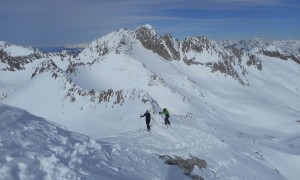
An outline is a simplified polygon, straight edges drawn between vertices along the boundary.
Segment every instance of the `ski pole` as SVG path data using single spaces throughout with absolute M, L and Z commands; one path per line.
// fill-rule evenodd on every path
M 140 131 L 141 129 L 141 116 L 143 115 L 140 115 Z

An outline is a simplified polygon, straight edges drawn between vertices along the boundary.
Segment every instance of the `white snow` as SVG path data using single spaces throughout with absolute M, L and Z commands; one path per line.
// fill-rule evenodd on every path
M 34 53 L 34 50 L 31 48 L 27 48 L 19 46 L 13 45 L 11 45 L 3 49 L 9 54 L 9 55 L 14 57 L 19 56 L 27 56 Z
M 200 170 L 195 167 L 193 173 L 201 176 L 205 179 L 231 179 L 298 180 L 300 173 L 300 124 L 296 122 L 300 117 L 300 82 L 297 78 L 300 74 L 300 65 L 290 59 L 285 61 L 274 57 L 269 57 L 257 52 L 262 49 L 285 53 L 296 53 L 297 41 L 291 42 L 293 49 L 285 49 L 281 47 L 285 42 L 272 42 L 265 39 L 255 39 L 237 42 L 236 48 L 246 49 L 257 57 L 262 62 L 262 71 L 252 66 L 246 66 L 246 54 L 242 58 L 242 63 L 248 72 L 241 78 L 250 84 L 242 86 L 236 79 L 219 72 L 214 73 L 205 65 L 186 65 L 182 59 L 178 61 L 168 61 L 151 51 L 144 48 L 131 31 L 121 29 L 92 42 L 76 59 L 61 58 L 57 56 L 40 59 L 26 65 L 25 70 L 13 72 L 0 70 L 0 102 L 5 104 L 0 104 L 0 177 L 6 179 L 44 179 L 190 179 L 176 166 L 166 165 L 159 155 L 174 155 L 189 159 L 190 154 L 206 161 L 208 165 L 207 169 Z M 190 51 L 186 54 L 189 59 L 195 57 L 195 63 L 217 62 L 222 59 L 215 52 L 223 49 L 219 42 L 211 41 L 214 47 L 201 53 Z M 32 74 L 42 63 L 51 60 L 60 68 L 51 67 L 31 78 Z M 158 114 L 164 106 L 168 108 L 171 114 L 171 126 L 165 126 L 163 118 Z M 151 133 L 146 132 L 145 119 L 138 116 L 148 110 L 152 113 Z M 72 74 L 65 73 L 71 62 L 83 62 L 83 65 L 75 67 L 76 72 Z M 100 101 L 101 94 L 110 90 L 114 93 L 105 101 Z M 122 93 L 122 103 L 117 103 L 118 97 L 117 92 Z M 32 115 L 24 111 L 6 105 L 11 105 L 29 111 Z M 95 95 L 82 95 L 93 90 Z M 155 30 L 149 25 L 144 26 L 149 29 Z M 233 66 L 238 71 L 241 67 Z M 18 49 L 18 53 L 25 53 Z

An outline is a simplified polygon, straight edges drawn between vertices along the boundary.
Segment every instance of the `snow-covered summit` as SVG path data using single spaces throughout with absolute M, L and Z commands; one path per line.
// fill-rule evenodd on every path
M 30 47 L 25 47 L 13 45 L 2 41 L 0 44 L 0 69 L 3 70 L 15 71 L 16 70 L 22 70 L 26 64 L 30 63 L 37 59 L 41 58 L 45 55 L 38 50 Z
M 32 48 L 33 47 L 26 47 L 14 45 L 7 43 L 3 41 L 0 41 L 0 50 L 5 52 L 10 56 L 14 57 L 23 56 L 28 56 L 35 53 L 36 51 L 37 53 L 37 50 Z
M 129 53 L 132 47 L 132 44 L 135 43 L 135 36 L 133 32 L 123 28 L 116 31 L 115 31 L 95 40 L 88 45 L 78 56 L 78 60 L 79 58 L 81 62 L 87 63 L 102 56 L 104 56 L 110 53 L 114 53 L 118 54 L 123 53 Z

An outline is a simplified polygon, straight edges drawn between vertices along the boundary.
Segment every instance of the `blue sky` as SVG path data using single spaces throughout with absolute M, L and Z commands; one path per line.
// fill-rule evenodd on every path
M 220 40 L 229 39 L 249 39 L 253 37 L 264 37 L 275 40 L 288 39 L 300 39 L 300 0 L 0 0 L 0 40 L 19 45 L 41 46 L 60 46 L 66 44 L 89 42 L 106 34 L 124 27 L 131 30 L 135 30 L 139 26 L 145 24 L 149 24 L 153 26 L 158 34 L 162 35 L 166 33 L 171 33 L 175 38 L 183 39 L 187 36 L 206 36 L 210 39 Z

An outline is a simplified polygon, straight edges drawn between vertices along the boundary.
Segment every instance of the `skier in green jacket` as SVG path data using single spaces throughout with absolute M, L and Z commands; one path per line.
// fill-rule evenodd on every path
M 170 125 L 169 116 L 170 118 L 169 110 L 168 112 L 167 108 L 163 108 L 163 111 L 158 113 L 160 114 L 164 114 L 165 116 L 165 120 L 164 118 L 165 122 L 165 125 Z

